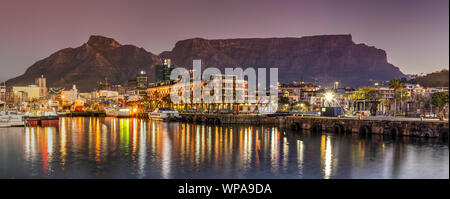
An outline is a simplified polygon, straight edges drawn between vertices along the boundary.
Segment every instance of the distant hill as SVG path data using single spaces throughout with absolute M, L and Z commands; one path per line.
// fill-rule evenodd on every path
M 23 75 L 11 79 L 6 82 L 7 85 L 26 85 L 33 84 L 35 78 L 44 75 L 47 79 L 47 87 L 58 87 L 71 88 L 74 83 L 77 87 L 80 91 L 92 91 L 96 86 L 98 81 L 104 81 L 107 76 L 109 83 L 118 84 L 123 84 L 129 79 L 133 78 L 141 70 L 151 71 L 155 64 L 161 63 L 161 59 L 157 56 L 141 48 L 131 45 L 122 45 L 113 39 L 101 36 L 91 36 L 88 41 L 81 46 L 76 48 L 68 48 L 57 51 L 48 57 L 37 62 L 28 68 Z
M 122 84 L 134 77 L 141 70 L 146 70 L 150 75 L 150 80 L 154 79 L 153 69 L 155 65 L 161 63 L 163 58 L 170 58 L 175 66 L 192 68 L 192 59 L 202 59 L 202 67 L 243 67 L 266 68 L 277 67 L 279 71 L 279 82 L 284 83 L 295 81 L 303 81 L 316 82 L 323 86 L 331 85 L 338 80 L 342 86 L 355 86 L 372 85 L 374 81 L 392 80 L 394 77 L 401 78 L 405 76 L 398 68 L 387 62 L 386 51 L 362 44 L 354 44 L 351 35 L 323 35 L 297 38 L 260 38 L 211 40 L 196 38 L 178 41 L 173 49 L 156 55 L 133 45 L 122 45 L 113 39 L 101 36 L 91 36 L 88 42 L 76 48 L 68 48 L 60 50 L 30 66 L 23 75 L 8 80 L 6 85 L 26 85 L 34 83 L 36 77 L 43 75 L 47 78 L 48 87 L 58 87 L 71 88 L 74 83 L 82 91 L 89 91 L 95 89 L 97 81 L 102 81 L 107 77 L 112 84 Z
M 412 80 L 413 83 L 417 83 L 423 86 L 428 87 L 448 87 L 449 85 L 449 70 L 442 70 L 442 71 L 431 73 L 426 75 L 422 77 L 417 77 Z

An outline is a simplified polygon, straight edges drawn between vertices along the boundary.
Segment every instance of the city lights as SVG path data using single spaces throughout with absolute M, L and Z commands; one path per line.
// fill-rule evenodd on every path
M 334 94 L 330 92 L 326 92 L 328 93 L 325 93 L 325 100 L 328 101 L 332 101 L 334 98 Z

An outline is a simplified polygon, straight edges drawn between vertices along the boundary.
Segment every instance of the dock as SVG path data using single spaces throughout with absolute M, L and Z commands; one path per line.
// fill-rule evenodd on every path
M 288 128 L 296 131 L 309 130 L 314 133 L 329 132 L 333 132 L 338 134 L 345 133 L 357 133 L 363 135 L 369 135 L 374 134 L 396 136 L 438 137 L 448 138 L 449 130 L 449 122 L 435 119 L 406 118 L 392 117 L 349 117 L 344 117 L 340 118 L 336 117 L 306 116 L 278 116 L 272 117 L 267 115 L 245 114 L 206 114 L 184 113 L 180 113 L 184 122 L 214 124 L 253 124 L 272 125 L 284 128 Z

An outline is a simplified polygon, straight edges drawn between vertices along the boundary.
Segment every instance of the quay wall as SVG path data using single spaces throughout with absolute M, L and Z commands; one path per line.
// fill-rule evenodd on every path
M 303 117 L 299 116 L 280 116 L 272 117 L 265 115 L 243 115 L 221 114 L 206 114 L 182 113 L 183 120 L 187 122 L 213 124 L 256 124 L 272 125 L 284 128 L 300 131 L 304 129 L 317 133 L 323 132 L 346 133 L 358 133 L 363 135 L 376 134 L 396 136 L 440 137 L 448 138 L 449 130 L 449 125 L 448 121 L 439 121 L 402 119 L 397 118 L 389 120 L 390 119 L 352 118 L 320 117 L 307 116 Z

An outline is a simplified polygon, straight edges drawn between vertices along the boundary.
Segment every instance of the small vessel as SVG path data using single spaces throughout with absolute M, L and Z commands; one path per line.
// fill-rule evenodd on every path
M 131 116 L 131 112 L 129 108 L 125 107 L 107 107 L 106 106 L 105 111 L 106 116 L 117 117 L 129 117 Z
M 69 113 L 70 115 L 70 111 L 60 111 L 56 113 L 57 115 L 63 117 L 68 115 Z
M 38 116 L 25 116 L 24 119 L 26 121 L 26 125 L 31 126 L 38 126 L 40 123 L 40 117 Z
M 25 123 L 24 124 L 24 119 L 22 114 L 16 111 L 9 111 L 8 114 L 10 117 L 10 121 L 9 121 L 11 126 L 14 127 L 23 127 Z
M 3 113 L 1 113 L 0 116 L 0 127 L 9 127 L 11 126 L 9 122 L 9 118 L 10 120 L 9 116 Z
M 170 120 L 176 120 L 181 119 L 181 117 L 178 112 L 179 111 L 174 110 L 170 108 L 156 108 L 153 112 L 149 112 L 148 114 L 149 118 L 155 119 Z
M 2 111 L 0 114 L 0 127 L 19 127 L 24 126 L 24 119 L 23 115 L 18 112 L 14 110 L 11 110 L 6 113 Z
M 42 126 L 55 126 L 59 124 L 59 115 L 56 114 L 56 112 L 45 112 L 40 118 L 40 122 Z

